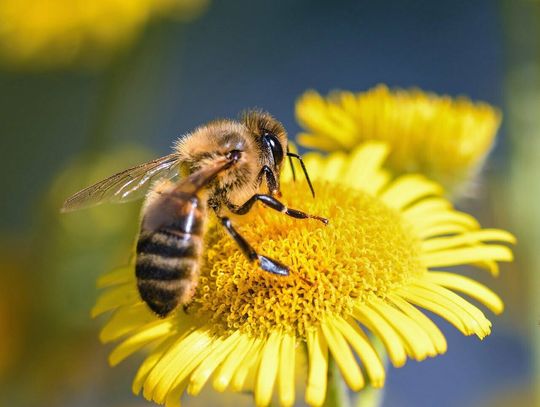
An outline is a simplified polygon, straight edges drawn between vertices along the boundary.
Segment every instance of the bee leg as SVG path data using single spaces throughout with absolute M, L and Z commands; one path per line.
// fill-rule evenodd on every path
M 255 250 L 234 228 L 229 218 L 225 217 L 219 217 L 220 221 L 230 235 L 238 245 L 246 257 L 251 261 L 257 261 L 262 269 L 271 273 L 283 276 L 289 275 L 289 268 L 276 260 L 267 257 L 259 254 Z
M 258 179 L 259 185 L 262 181 L 263 177 L 265 177 L 267 186 L 269 191 L 273 195 L 281 196 L 281 194 L 279 190 L 279 186 L 275 176 L 272 170 L 266 165 L 264 165 L 260 172 L 258 176 Z
M 242 215 L 247 213 L 251 208 L 256 201 L 260 201 L 262 203 L 266 206 L 270 208 L 283 213 L 294 218 L 300 219 L 304 219 L 311 218 L 316 219 L 324 223 L 325 225 L 328 224 L 328 219 L 319 216 L 307 214 L 307 213 L 294 209 L 288 208 L 281 202 L 275 198 L 269 195 L 263 194 L 255 194 L 247 201 L 242 205 L 238 207 L 229 205 L 229 208 L 233 213 Z

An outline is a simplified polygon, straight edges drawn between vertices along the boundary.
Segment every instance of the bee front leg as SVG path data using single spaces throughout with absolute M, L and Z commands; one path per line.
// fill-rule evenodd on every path
M 259 254 L 255 250 L 234 228 L 229 218 L 225 217 L 219 217 L 221 223 L 240 248 L 246 257 L 251 261 L 257 261 L 262 269 L 271 273 L 283 276 L 289 276 L 289 268 L 276 260 L 267 257 Z
M 279 186 L 275 176 L 272 170 L 266 165 L 264 165 L 259 174 L 258 179 L 259 185 L 262 181 L 264 177 L 265 178 L 268 189 L 272 195 L 273 194 L 274 194 L 278 196 L 282 196 L 279 190 Z
M 289 208 L 277 199 L 269 195 L 263 194 L 255 194 L 247 201 L 243 205 L 239 206 L 228 205 L 229 210 L 233 213 L 242 215 L 248 212 L 256 201 L 259 201 L 270 208 L 283 213 L 294 218 L 301 219 L 313 218 L 322 222 L 326 225 L 328 223 L 328 219 L 319 216 L 307 214 L 307 213 L 295 209 Z

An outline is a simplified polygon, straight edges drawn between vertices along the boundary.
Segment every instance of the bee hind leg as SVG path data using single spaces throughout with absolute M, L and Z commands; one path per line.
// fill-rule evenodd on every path
M 285 265 L 271 258 L 258 254 L 255 250 L 234 228 L 229 218 L 225 217 L 219 217 L 220 221 L 230 235 L 238 245 L 246 257 L 251 261 L 258 261 L 260 267 L 265 271 L 282 276 L 288 276 L 290 272 L 289 268 Z

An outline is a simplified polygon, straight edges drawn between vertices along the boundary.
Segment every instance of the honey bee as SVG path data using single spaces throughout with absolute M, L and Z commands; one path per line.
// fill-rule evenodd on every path
M 280 200 L 280 175 L 286 155 L 294 172 L 292 157 L 299 160 L 311 192 L 315 195 L 304 164 L 300 156 L 289 151 L 286 131 L 281 123 L 264 111 L 248 111 L 238 120 L 217 120 L 202 126 L 177 140 L 172 154 L 125 170 L 80 191 L 66 200 L 62 208 L 63 213 L 106 202 L 124 202 L 135 198 L 149 190 L 141 211 L 142 217 L 136 250 L 135 270 L 140 298 L 160 317 L 167 316 L 180 305 L 186 306 L 192 300 L 198 281 L 207 212 L 210 208 L 247 258 L 265 271 L 280 276 L 289 276 L 290 269 L 280 262 L 260 254 L 238 233 L 227 215 L 231 213 L 242 215 L 247 213 L 257 201 L 270 208 L 299 219 L 312 218 L 327 224 L 328 219 L 286 207 Z

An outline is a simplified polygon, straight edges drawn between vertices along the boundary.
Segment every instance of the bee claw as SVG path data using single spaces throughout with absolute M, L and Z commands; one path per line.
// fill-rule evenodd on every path
M 309 215 L 310 218 L 318 220 L 322 222 L 325 226 L 328 225 L 329 221 L 327 218 L 322 217 L 314 215 Z
M 284 276 L 289 276 L 290 272 L 288 267 L 277 261 L 269 258 L 262 255 L 258 255 L 259 263 L 262 269 L 268 272 L 279 275 Z

